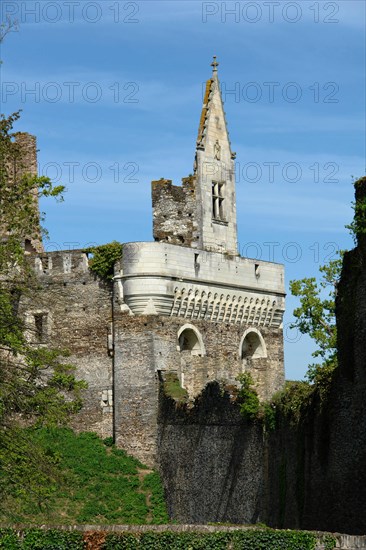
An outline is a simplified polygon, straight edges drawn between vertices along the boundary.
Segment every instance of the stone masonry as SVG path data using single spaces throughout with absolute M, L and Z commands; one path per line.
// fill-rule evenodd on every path
M 284 311 L 284 270 L 282 265 L 239 257 L 237 249 L 237 234 L 234 166 L 235 154 L 231 149 L 217 72 L 217 63 L 214 59 L 212 77 L 208 80 L 199 127 L 193 174 L 184 179 L 181 187 L 166 179 L 152 182 L 153 224 L 154 242 L 126 243 L 123 247 L 123 257 L 116 267 L 114 279 L 111 283 L 100 280 L 88 268 L 88 255 L 82 251 L 33 254 L 32 259 L 39 281 L 39 291 L 30 299 L 23 299 L 21 306 L 35 344 L 69 348 L 78 376 L 85 379 L 89 386 L 85 393 L 85 407 L 75 421 L 75 428 L 95 431 L 103 436 L 113 435 L 118 445 L 150 466 L 156 464 L 158 439 L 158 398 L 160 383 L 170 372 L 175 375 L 192 400 L 212 381 L 235 386 L 237 376 L 244 372 L 251 372 L 261 398 L 267 398 L 284 384 L 282 319 Z

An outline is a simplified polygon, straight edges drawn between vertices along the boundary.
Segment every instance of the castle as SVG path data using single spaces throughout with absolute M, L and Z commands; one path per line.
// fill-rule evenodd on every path
M 39 281 L 39 290 L 31 298 L 24 297 L 20 306 L 29 328 L 29 339 L 36 345 L 68 348 L 72 356 L 67 360 L 77 366 L 77 376 L 87 381 L 83 408 L 74 422 L 76 428 L 94 431 L 104 437 L 113 436 L 117 445 L 150 466 L 156 463 L 159 386 L 169 373 L 174 374 L 193 400 L 208 383 L 215 380 L 227 384 L 236 384 L 239 373 L 250 372 L 263 399 L 267 398 L 284 385 L 283 341 L 282 322 L 284 310 L 284 270 L 283 265 L 240 257 L 237 244 L 235 177 L 235 154 L 231 149 L 217 72 L 218 63 L 214 57 L 212 77 L 207 81 L 198 133 L 193 175 L 182 179 L 182 186 L 174 186 L 170 180 L 152 181 L 153 227 L 154 242 L 124 243 L 122 260 L 115 266 L 115 275 L 111 283 L 96 276 L 88 267 L 88 253 L 82 250 L 44 253 L 39 243 L 26 243 Z M 22 134 L 30 172 L 35 173 L 37 162 L 35 137 Z

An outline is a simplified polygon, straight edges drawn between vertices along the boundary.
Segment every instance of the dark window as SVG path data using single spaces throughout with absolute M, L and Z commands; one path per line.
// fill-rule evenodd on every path
M 48 317 L 46 313 L 39 313 L 34 315 L 35 331 L 35 339 L 36 343 L 45 343 L 47 339 L 47 321 Z
M 225 221 L 224 202 L 224 190 L 225 182 L 212 182 L 212 215 L 213 219 Z

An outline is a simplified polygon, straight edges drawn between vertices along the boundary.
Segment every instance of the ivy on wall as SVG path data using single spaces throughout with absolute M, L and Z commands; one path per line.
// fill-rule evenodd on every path
M 87 550 L 93 540 L 93 548 L 104 550 L 219 550 L 315 550 L 320 542 L 324 550 L 332 550 L 336 545 L 336 540 L 332 535 L 326 534 L 317 536 L 311 532 L 265 529 L 253 529 L 229 531 L 217 531 L 212 533 L 163 531 L 159 532 L 150 531 L 143 533 L 107 533 L 100 531 L 92 531 L 84 532 L 55 529 L 42 529 L 34 528 L 19 530 L 9 528 L 0 530 L 0 549 L 13 550 L 37 549 L 48 550 Z
M 315 535 L 307 532 L 293 531 L 279 531 L 268 529 L 249 529 L 244 531 L 219 532 L 211 533 L 181 533 L 167 531 L 162 533 L 148 532 L 136 536 L 131 534 L 109 534 L 102 548 L 104 550 L 134 549 L 143 550 L 162 550 L 167 548 L 177 550 L 224 550 L 228 549 L 237 550 L 281 550 L 314 550 L 317 545 L 317 539 Z M 327 550 L 335 547 L 335 539 L 331 538 L 331 546 L 324 546 Z

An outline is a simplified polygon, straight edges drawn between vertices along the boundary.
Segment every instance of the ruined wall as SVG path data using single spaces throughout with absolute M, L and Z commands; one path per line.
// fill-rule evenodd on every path
M 20 313 L 25 316 L 28 340 L 34 344 L 68 349 L 72 355 L 65 360 L 77 366 L 77 377 L 86 380 L 89 388 L 83 392 L 84 406 L 80 413 L 74 418 L 73 424 L 76 429 L 94 431 L 103 437 L 112 436 L 112 420 L 113 416 L 112 405 L 112 349 L 108 349 L 108 337 L 111 332 L 112 310 L 110 285 L 103 282 L 89 271 L 87 255 L 81 251 L 54 252 L 31 257 L 39 282 L 39 288 L 29 296 L 23 296 L 20 306 Z
M 7 174 L 12 185 L 16 186 L 23 176 L 30 174 L 32 176 L 37 176 L 38 171 L 37 158 L 37 152 L 36 137 L 30 134 L 23 132 L 19 132 L 15 134 L 15 141 L 13 145 L 13 155 L 7 166 Z M 40 224 L 39 220 L 36 218 L 32 228 L 25 228 L 24 234 L 24 247 L 26 252 L 43 252 L 42 238 Z M 32 193 L 36 211 L 39 217 L 38 190 L 34 189 Z M 0 226 L 0 233 L 4 233 L 5 229 Z
M 321 404 L 316 399 L 303 418 L 298 431 L 284 424 L 271 438 L 269 445 L 269 461 L 268 482 L 274 505 L 268 512 L 269 524 L 280 526 L 342 531 L 357 534 L 366 533 L 366 351 L 366 242 L 363 234 L 357 248 L 345 254 L 336 304 L 338 355 L 339 365 L 330 394 L 325 403 Z M 366 201 L 366 177 L 356 187 L 356 201 Z
M 237 384 L 236 377 L 246 369 L 252 373 L 254 380 L 258 380 L 258 391 L 265 395 L 271 389 L 278 389 L 279 377 L 282 371 L 282 360 L 283 350 L 281 330 L 263 328 L 261 331 L 266 343 L 268 356 L 264 358 L 253 359 L 251 365 L 244 364 L 239 355 L 240 342 L 247 327 L 201 321 L 189 322 L 188 327 L 195 327 L 200 333 L 204 346 L 204 353 L 193 354 L 189 351 L 180 351 L 178 343 L 178 332 L 187 325 L 186 319 L 153 315 L 132 316 L 115 308 L 114 319 L 114 346 L 115 434 L 117 444 L 147 464 L 154 465 L 157 456 L 158 404 L 159 380 L 163 380 L 168 372 L 176 373 L 181 383 L 187 390 L 191 398 L 197 396 L 208 383 L 217 380 L 225 382 L 228 386 Z
M 241 416 L 237 405 L 231 403 L 228 393 L 223 394 L 218 384 L 214 383 L 207 386 L 200 399 L 191 410 L 184 405 L 178 406 L 171 400 L 161 395 L 159 421 L 159 466 L 165 489 L 169 515 L 179 522 L 193 523 L 224 522 L 252 524 L 263 520 L 261 513 L 263 509 L 264 485 L 263 439 L 260 425 L 248 425 Z
M 182 179 L 182 187 L 172 185 L 172 181 L 163 179 L 152 182 L 153 229 L 153 236 L 155 241 L 162 241 L 177 245 L 190 246 L 197 246 L 196 193 L 196 184 L 195 177 L 192 176 Z

